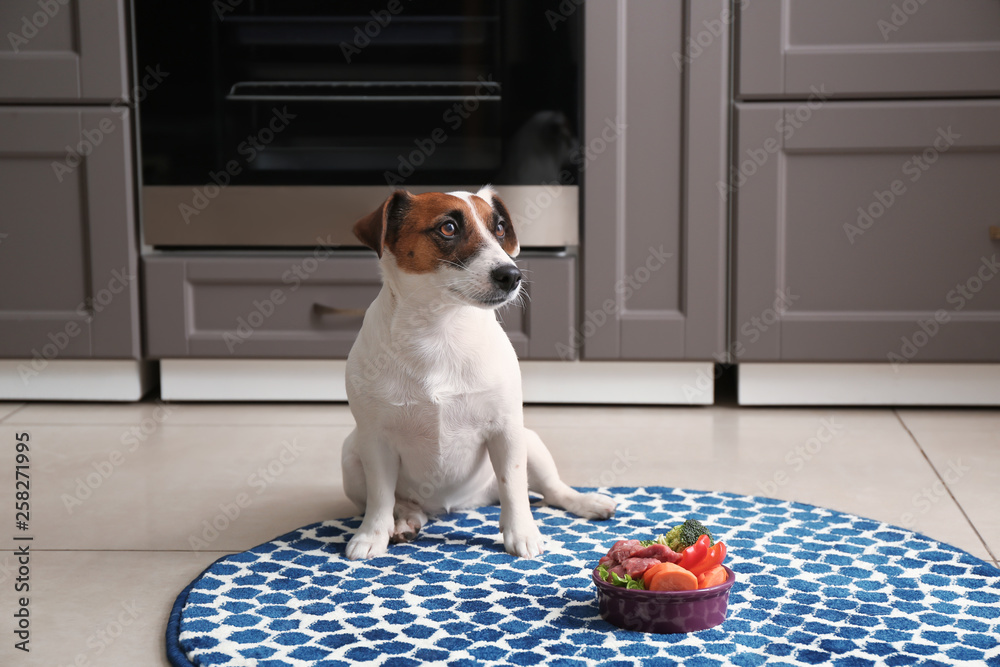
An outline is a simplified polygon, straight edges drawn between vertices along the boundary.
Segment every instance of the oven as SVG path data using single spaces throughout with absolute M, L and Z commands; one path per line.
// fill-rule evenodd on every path
M 383 2 L 304 0 L 178 0 L 170 3 L 134 0 L 138 73 L 150 68 L 164 76 L 158 88 L 137 96 L 142 186 L 142 227 L 144 244 L 162 249 L 356 246 L 351 225 L 378 205 L 395 187 L 414 191 L 472 189 L 492 182 L 511 209 L 523 247 L 566 248 L 578 243 L 582 85 L 582 11 L 566 0 L 387 0 Z

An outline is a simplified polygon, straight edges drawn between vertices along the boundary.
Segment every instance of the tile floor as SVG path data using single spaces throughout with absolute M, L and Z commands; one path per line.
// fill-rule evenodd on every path
M 13 523 L 0 536 L 0 618 L 0 665 L 166 666 L 163 635 L 168 611 L 177 593 L 206 566 L 225 553 L 246 549 L 304 524 L 355 512 L 341 491 L 339 448 L 354 421 L 345 405 L 145 404 L 0 404 L 0 473 L 5 481 L 0 488 L 4 516 L 12 522 L 15 435 L 27 430 L 31 439 L 31 654 L 14 651 L 12 642 L 15 571 Z M 568 482 L 577 485 L 663 485 L 767 495 L 825 506 L 910 527 L 996 563 L 1000 543 L 1000 410 L 781 409 L 541 407 L 526 408 L 526 422 L 543 436 Z M 216 519 L 229 524 L 221 533 L 205 527 Z M 243 493 L 244 503 L 237 516 L 232 510 Z

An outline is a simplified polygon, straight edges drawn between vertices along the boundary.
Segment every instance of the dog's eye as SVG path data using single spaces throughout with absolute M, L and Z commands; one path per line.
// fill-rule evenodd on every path
M 448 220 L 440 225 L 438 229 L 439 233 L 446 237 L 452 237 L 458 232 L 458 228 L 455 222 L 451 220 Z
M 498 221 L 494 229 L 495 234 L 499 239 L 503 239 L 505 235 L 505 229 L 504 225 L 502 221 Z

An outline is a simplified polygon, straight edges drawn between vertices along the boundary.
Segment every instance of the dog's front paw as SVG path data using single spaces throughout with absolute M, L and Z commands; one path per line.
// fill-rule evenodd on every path
M 515 527 L 509 526 L 500 528 L 503 534 L 505 550 L 512 555 L 524 558 L 532 558 L 544 552 L 545 540 L 532 520 L 524 525 Z
M 616 503 L 611 497 L 596 493 L 588 493 L 584 494 L 579 494 L 576 498 L 569 502 L 565 508 L 570 512 L 582 518 L 590 520 L 605 520 L 614 516 L 616 508 Z
M 385 554 L 388 546 L 388 534 L 382 535 L 372 533 L 359 531 L 349 542 L 345 551 L 347 558 L 354 560 L 373 558 Z

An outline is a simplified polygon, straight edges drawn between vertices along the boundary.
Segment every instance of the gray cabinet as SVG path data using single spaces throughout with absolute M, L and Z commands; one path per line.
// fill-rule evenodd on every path
M 137 256 L 134 226 L 130 120 L 127 109 L 48 107 L 0 107 L 0 299 L 0 358 L 139 358 Z
M 737 107 L 735 258 L 733 331 L 740 361 L 855 361 L 878 362 L 1000 361 L 1000 243 L 989 236 L 1000 217 L 1000 101 L 910 101 L 834 102 L 814 108 L 806 103 L 744 103 Z
M 312 252 L 209 255 L 177 252 L 148 255 L 143 258 L 147 356 L 154 358 L 346 358 L 360 328 L 364 311 L 382 288 L 378 265 L 374 255 L 320 248 Z M 511 306 L 499 314 L 520 358 L 553 359 L 569 344 L 574 311 L 574 258 L 558 256 L 530 256 L 518 262 L 530 277 L 523 309 Z
M 62 102 L 109 102 L 127 98 L 127 51 L 126 13 L 124 0 L 4 0 L 0 5 L 0 32 L 5 36 L 0 42 L 0 102 L 26 102 L 39 103 Z
M 729 2 L 721 0 L 628 3 L 620 0 L 586 4 L 585 158 L 582 275 L 584 309 L 576 342 L 586 360 L 708 360 L 725 350 L 726 202 L 718 190 L 726 175 L 728 104 L 728 48 Z
M 742 99 L 806 97 L 818 89 L 833 97 L 944 97 L 1000 95 L 1000 4 L 995 0 L 949 0 L 945 2 L 907 0 L 766 0 L 742 4 L 739 20 L 738 92 Z

